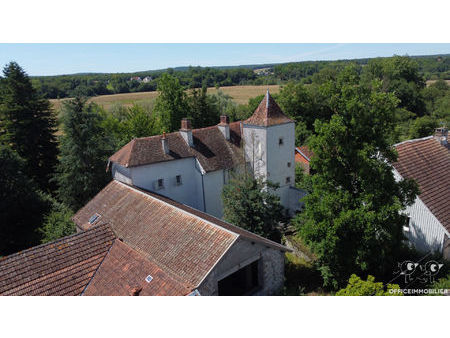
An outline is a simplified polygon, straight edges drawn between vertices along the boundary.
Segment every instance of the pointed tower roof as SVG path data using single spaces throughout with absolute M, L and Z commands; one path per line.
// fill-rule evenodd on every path
M 264 98 L 259 105 L 251 117 L 244 121 L 245 124 L 261 126 L 269 126 L 287 123 L 294 122 L 283 113 L 281 109 L 269 93 L 268 89 Z

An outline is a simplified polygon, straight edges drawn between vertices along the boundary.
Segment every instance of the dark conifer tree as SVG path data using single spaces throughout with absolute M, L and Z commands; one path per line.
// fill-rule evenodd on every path
M 62 114 L 63 130 L 63 135 L 61 138 L 60 158 L 57 167 L 56 180 L 58 184 L 58 188 L 57 193 L 60 200 L 74 211 L 78 210 L 106 185 L 111 179 L 110 174 L 105 171 L 108 157 L 113 153 L 114 149 L 113 143 L 102 127 L 102 115 L 98 113 L 97 106 L 91 103 L 87 104 L 85 99 L 81 98 L 76 98 L 64 103 Z
M 56 120 L 50 106 L 50 102 L 38 95 L 25 71 L 16 62 L 11 62 L 3 68 L 4 77 L 0 79 L 0 142 L 9 146 L 25 160 L 24 173 L 36 182 L 42 191 L 52 191 L 55 186 L 48 182 L 54 171 L 57 160 L 57 146 L 55 134 L 56 130 Z

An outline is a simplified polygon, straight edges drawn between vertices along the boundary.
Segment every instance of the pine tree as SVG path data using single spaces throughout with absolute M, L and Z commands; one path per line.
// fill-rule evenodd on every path
M 8 146 L 4 145 L 0 145 L 0 252 L 0 256 L 7 255 L 32 246 L 39 244 L 39 235 L 37 231 L 42 222 L 44 214 L 49 210 L 50 206 L 43 194 L 39 192 L 34 181 L 25 174 L 26 162 L 15 152 Z
M 33 179 L 42 191 L 51 191 L 56 187 L 48 182 L 54 172 L 57 159 L 57 146 L 55 134 L 56 130 L 56 120 L 50 106 L 49 101 L 38 96 L 36 91 L 32 86 L 30 79 L 21 67 L 16 62 L 10 62 L 3 70 L 4 77 L 0 79 L 0 142 L 11 146 L 25 161 L 24 169 L 27 176 Z
M 111 178 L 109 174 L 105 171 L 108 157 L 113 153 L 113 143 L 101 126 L 102 122 L 102 116 L 97 111 L 97 106 L 91 103 L 87 104 L 85 99 L 81 98 L 76 98 L 64 103 L 62 119 L 63 125 L 63 135 L 61 138 L 61 153 L 57 169 L 56 180 L 58 184 L 58 188 L 57 192 L 59 200 L 75 211 L 82 207 L 91 198 L 106 185 Z

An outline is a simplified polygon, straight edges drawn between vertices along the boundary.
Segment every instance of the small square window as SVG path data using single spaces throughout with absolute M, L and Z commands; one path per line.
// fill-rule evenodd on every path
M 290 177 L 286 177 L 286 184 L 290 183 L 291 179 Z
M 181 185 L 182 184 L 182 180 L 181 175 L 177 175 L 176 178 L 176 185 Z
M 164 188 L 164 179 L 160 178 L 162 179 L 158 179 L 157 184 L 158 189 L 160 189 Z
M 287 167 L 291 167 L 291 162 L 288 162 L 287 165 Z
M 284 142 L 283 138 L 279 138 L 279 146 L 283 145 L 284 143 Z

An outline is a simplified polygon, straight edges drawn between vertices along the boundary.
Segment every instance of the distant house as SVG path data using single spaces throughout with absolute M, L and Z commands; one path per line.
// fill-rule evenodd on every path
M 142 82 L 147 83 L 151 81 L 152 81 L 152 77 L 150 76 L 146 76 L 142 81 Z
M 444 128 L 438 128 L 434 136 L 405 141 L 395 145 L 398 155 L 398 160 L 393 164 L 395 176 L 397 180 L 404 178 L 413 178 L 418 184 L 421 192 L 417 197 L 414 204 L 405 210 L 409 216 L 409 221 L 405 228 L 405 233 L 409 240 L 416 249 L 425 252 L 433 251 L 441 253 L 450 260 L 450 204 L 449 200 L 450 186 L 450 150 L 448 142 L 448 130 Z
M 73 217 L 79 233 L 8 256 L 0 260 L 0 295 L 197 295 L 269 295 L 278 293 L 284 284 L 284 252 L 289 250 L 284 246 L 249 232 L 209 215 L 159 195 L 141 190 L 114 180 Z
M 252 116 L 246 120 L 230 123 L 227 116 L 220 116 L 220 124 L 200 129 L 192 129 L 189 119 L 182 119 L 180 131 L 167 134 L 134 139 L 110 157 L 113 178 L 128 184 L 163 195 L 217 217 L 223 217 L 223 208 L 221 194 L 224 186 L 229 180 L 230 171 L 246 166 L 256 176 L 280 184 L 276 192 L 280 198 L 281 204 L 292 214 L 303 206 L 299 201 L 307 193 L 295 188 L 295 160 L 293 151 L 295 144 L 295 122 L 286 116 L 268 91 Z
M 310 161 L 313 155 L 313 154 L 309 149 L 307 145 L 303 145 L 305 146 L 296 147 L 295 150 L 295 162 L 302 167 L 307 174 L 310 174 Z
M 142 79 L 139 77 L 132 77 L 128 80 L 131 81 L 142 82 Z

